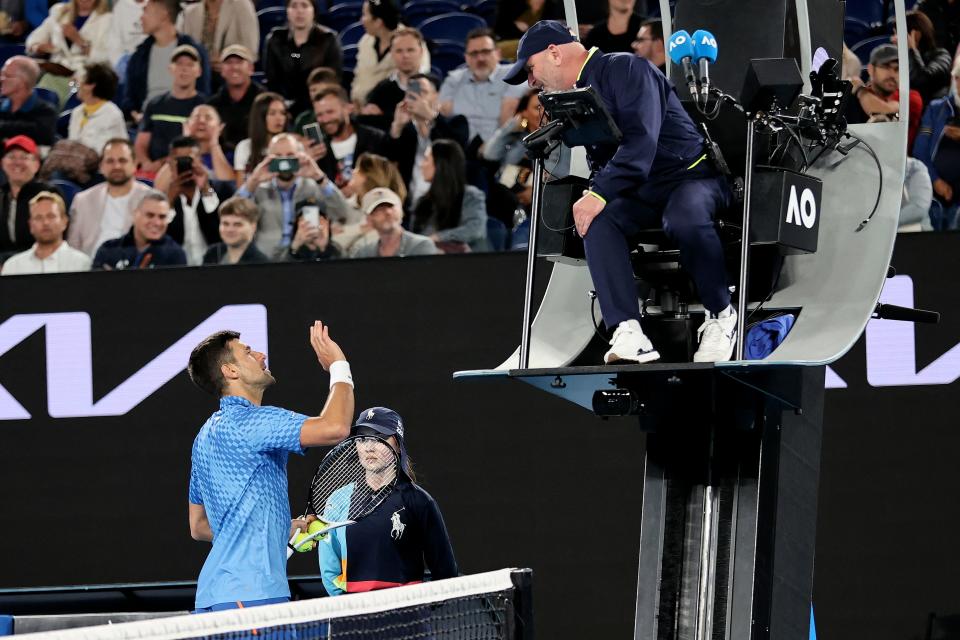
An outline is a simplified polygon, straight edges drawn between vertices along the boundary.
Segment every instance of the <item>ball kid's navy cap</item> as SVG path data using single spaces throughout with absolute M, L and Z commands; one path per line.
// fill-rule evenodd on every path
M 400 451 L 400 468 L 405 473 L 408 466 L 404 437 L 404 427 L 402 419 L 396 411 L 385 407 L 372 407 L 361 412 L 351 431 L 352 436 L 368 434 L 370 430 L 384 438 L 396 436 Z
M 503 81 L 513 85 L 518 85 L 527 81 L 527 73 L 526 66 L 529 58 L 545 50 L 550 44 L 559 45 L 578 41 L 565 24 L 555 20 L 541 20 L 528 29 L 519 42 L 516 62 L 509 70 Z

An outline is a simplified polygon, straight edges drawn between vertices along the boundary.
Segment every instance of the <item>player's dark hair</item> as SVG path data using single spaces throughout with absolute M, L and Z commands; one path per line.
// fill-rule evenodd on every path
M 435 172 L 428 191 L 418 202 L 413 213 L 412 230 L 418 234 L 431 227 L 436 231 L 446 230 L 460 225 L 466 183 L 466 165 L 465 154 L 457 142 L 447 139 L 440 139 L 433 142 L 431 148 Z
M 189 358 L 187 369 L 189 375 L 194 384 L 202 390 L 219 398 L 223 394 L 225 383 L 221 370 L 222 364 L 233 362 L 233 355 L 227 343 L 240 338 L 240 333 L 235 331 L 223 330 L 210 335 L 194 348 Z

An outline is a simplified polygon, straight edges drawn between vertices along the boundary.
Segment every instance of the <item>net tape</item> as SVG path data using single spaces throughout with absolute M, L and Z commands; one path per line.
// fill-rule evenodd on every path
M 329 630 L 323 623 L 330 621 L 345 621 L 408 609 L 453 603 L 475 597 L 492 596 L 515 589 L 510 575 L 515 569 L 501 570 L 377 591 L 192 615 L 185 615 L 161 619 L 23 635 L 33 640 L 61 639 L 66 640 L 180 640 L 205 637 L 228 637 L 235 633 L 237 637 L 270 638 L 280 636 L 293 638 L 326 637 Z M 414 620 L 408 619 L 401 612 L 400 620 L 385 618 L 387 625 L 412 627 L 414 631 L 404 637 L 431 638 L 442 635 L 425 629 Z M 367 627 L 362 630 L 349 630 L 345 636 L 379 638 L 396 637 L 385 627 Z M 311 624 L 315 633 L 324 625 L 323 634 L 311 633 Z

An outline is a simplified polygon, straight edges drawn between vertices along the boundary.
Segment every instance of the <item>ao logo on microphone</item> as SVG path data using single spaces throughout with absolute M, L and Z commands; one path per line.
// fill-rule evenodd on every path
M 786 217 L 786 223 L 793 223 L 799 226 L 801 224 L 808 229 L 812 229 L 816 223 L 817 211 L 817 204 L 816 197 L 810 188 L 803 188 L 798 200 L 797 189 L 796 185 L 791 185 L 790 194 Z

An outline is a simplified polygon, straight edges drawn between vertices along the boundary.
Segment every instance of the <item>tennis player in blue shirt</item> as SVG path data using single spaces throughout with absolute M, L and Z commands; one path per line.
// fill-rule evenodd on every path
M 289 453 L 303 454 L 306 447 L 332 445 L 348 436 L 355 406 L 351 370 L 340 347 L 329 337 L 328 328 L 318 321 L 310 329 L 310 342 L 323 369 L 330 372 L 330 392 L 320 416 L 310 417 L 280 408 L 261 405 L 264 391 L 276 382 L 266 363 L 266 356 L 243 343 L 235 331 L 220 331 L 208 337 L 192 351 L 187 369 L 192 380 L 199 388 L 220 398 L 220 408 L 204 423 L 193 444 L 189 493 L 189 521 L 192 538 L 214 543 L 199 575 L 195 605 L 197 613 L 287 601 L 290 595 L 286 572 L 287 542 L 296 528 L 306 529 L 306 523 L 291 520 L 286 466 Z

